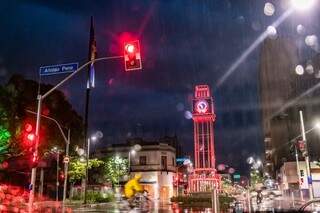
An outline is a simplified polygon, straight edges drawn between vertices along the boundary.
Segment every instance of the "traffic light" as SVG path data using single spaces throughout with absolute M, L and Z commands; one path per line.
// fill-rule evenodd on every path
M 35 134 L 33 133 L 28 133 L 27 135 L 27 139 L 29 143 L 33 143 L 35 139 Z
M 33 130 L 33 126 L 29 123 L 26 123 L 24 127 L 26 132 L 29 133 Z
M 64 172 L 63 171 L 59 171 L 59 180 L 62 181 L 64 180 L 65 176 L 64 177 Z
M 28 123 L 27 122 L 24 126 L 24 130 L 22 134 L 23 140 L 24 145 L 27 146 L 32 146 L 34 144 L 36 137 L 34 131 L 33 133 L 33 129 L 34 129 L 32 124 Z
M 141 56 L 140 49 L 140 45 L 138 40 L 130 42 L 126 42 L 124 45 L 124 54 L 125 70 L 128 71 L 137 70 L 142 69 Z
M 299 140 L 298 143 L 298 147 L 303 156 L 306 156 L 307 155 L 306 142 L 303 140 Z
M 300 170 L 300 177 L 303 177 L 304 175 L 304 170 Z

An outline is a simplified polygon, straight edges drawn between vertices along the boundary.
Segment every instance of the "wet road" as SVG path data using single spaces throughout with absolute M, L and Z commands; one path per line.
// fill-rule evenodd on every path
M 203 209 L 178 208 L 174 208 L 172 205 L 168 204 L 164 204 L 154 205 L 149 208 L 139 209 L 140 208 L 130 209 L 120 206 L 117 204 L 109 204 L 107 205 L 102 205 L 83 207 L 72 208 L 73 212 L 103 212 L 118 213 L 127 212 L 131 213 L 138 212 L 144 212 L 165 213 L 190 213 L 188 212 L 197 213 L 208 213 L 212 212 L 210 208 Z

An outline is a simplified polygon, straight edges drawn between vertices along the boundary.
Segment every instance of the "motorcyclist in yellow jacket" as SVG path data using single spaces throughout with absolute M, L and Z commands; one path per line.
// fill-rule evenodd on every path
M 140 185 L 139 181 L 141 178 L 141 174 L 137 173 L 139 174 L 135 174 L 135 176 L 126 183 L 124 187 L 124 191 L 125 197 L 128 199 L 132 199 L 130 198 L 134 197 L 137 192 L 142 192 L 143 190 L 142 186 Z

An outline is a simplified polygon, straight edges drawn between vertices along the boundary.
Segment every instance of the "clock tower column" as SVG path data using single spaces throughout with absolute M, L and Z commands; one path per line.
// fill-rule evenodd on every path
M 193 103 L 193 110 L 194 132 L 194 171 L 192 175 L 189 182 L 189 190 L 192 192 L 196 192 L 211 191 L 214 187 L 218 187 L 220 177 L 216 174 L 215 163 L 214 136 L 214 130 L 213 126 L 215 119 L 214 109 L 213 104 L 213 100 L 211 96 L 210 90 L 208 85 L 198 85 L 195 87 L 195 91 Z

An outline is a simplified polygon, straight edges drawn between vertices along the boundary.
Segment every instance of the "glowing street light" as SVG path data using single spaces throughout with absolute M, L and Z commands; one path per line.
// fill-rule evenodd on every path
M 256 164 L 259 166 L 263 165 L 262 164 L 261 160 L 260 159 L 256 161 Z
M 137 154 L 136 153 L 136 151 L 135 150 L 131 150 L 130 154 L 131 153 L 133 155 Z
M 254 158 L 251 156 L 247 158 L 247 163 L 251 165 L 252 164 L 254 163 Z
M 99 139 L 100 139 L 104 136 L 103 135 L 101 131 L 97 131 L 97 132 L 92 135 L 92 136 L 87 139 L 87 148 L 86 165 L 86 172 L 84 188 L 84 204 L 86 204 L 87 200 L 87 189 L 88 177 L 89 161 L 90 151 L 90 147 L 91 141 L 95 142 L 96 141 Z
M 314 5 L 315 1 L 316 0 L 291 0 L 291 4 L 293 8 L 300 11 L 304 11 L 310 8 Z
M 136 152 L 140 151 L 142 147 L 140 146 L 142 145 L 137 144 L 135 145 L 129 150 L 128 155 L 128 169 L 130 174 L 131 159 L 131 155 L 135 155 L 136 153 Z

